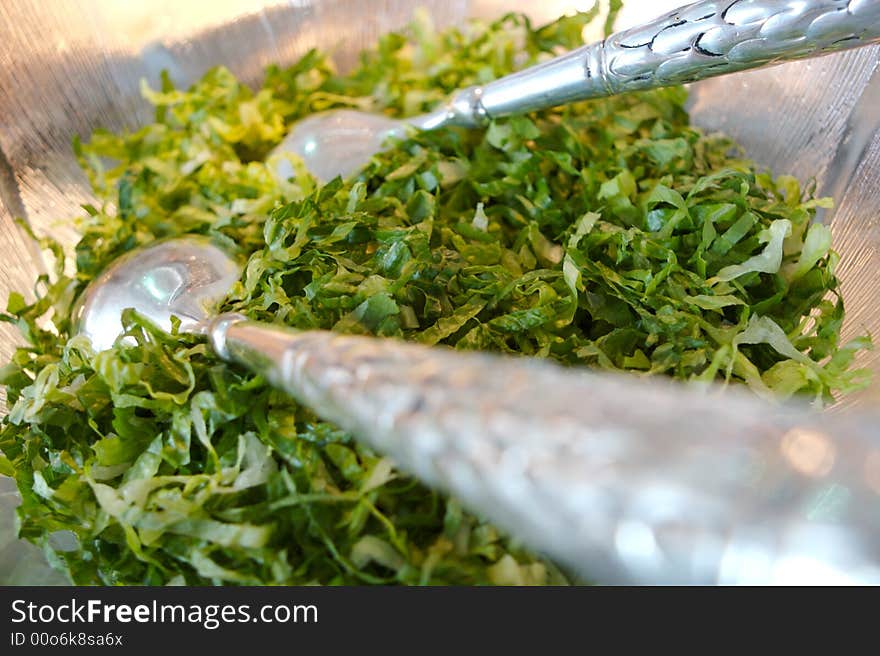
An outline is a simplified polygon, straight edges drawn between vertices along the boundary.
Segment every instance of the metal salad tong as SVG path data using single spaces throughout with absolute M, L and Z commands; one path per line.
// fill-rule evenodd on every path
M 697 81 L 706 78 L 870 44 L 880 39 L 880 0 L 719 0 L 693 3 L 643 25 L 637 26 L 543 63 L 480 86 L 466 88 L 454 94 L 448 102 L 430 113 L 401 120 L 344 108 L 316 114 L 298 122 L 274 153 L 292 152 L 303 159 L 309 171 L 321 180 L 357 173 L 390 139 L 403 137 L 409 129 L 431 130 L 446 126 L 477 128 L 493 118 L 544 109 L 580 100 Z M 281 160 L 276 169 L 283 179 L 294 175 L 290 162 Z

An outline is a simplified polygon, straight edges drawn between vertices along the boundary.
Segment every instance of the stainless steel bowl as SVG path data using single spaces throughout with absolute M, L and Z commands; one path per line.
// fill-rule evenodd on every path
M 331 50 L 340 69 L 350 65 L 358 51 L 373 44 L 379 34 L 406 25 L 418 5 L 428 9 L 439 27 L 461 21 L 468 15 L 488 17 L 519 9 L 541 22 L 592 3 L 550 0 L 539 3 L 492 0 L 326 0 L 173 2 L 169 0 L 123 3 L 112 0 L 5 0 L 0 6 L 0 250 L 0 302 L 4 307 L 9 290 L 29 291 L 44 266 L 38 251 L 12 220 L 24 217 L 35 230 L 72 245 L 77 238 L 70 221 L 92 197 L 84 175 L 78 168 L 69 144 L 73 135 L 87 136 L 96 127 L 118 130 L 135 127 L 149 118 L 151 110 L 138 92 L 141 77 L 155 83 L 161 70 L 167 68 L 178 83 L 190 83 L 211 66 L 223 63 L 247 83 L 257 83 L 267 63 L 291 63 L 312 46 Z M 880 48 L 875 47 L 694 84 L 691 105 L 695 123 L 709 131 L 723 131 L 741 143 L 750 157 L 777 173 L 790 173 L 804 181 L 815 179 L 820 194 L 834 196 L 838 206 L 826 215 L 842 258 L 839 270 L 848 311 L 844 339 L 868 332 L 880 334 L 880 123 Z M 0 583 L 61 583 L 35 548 L 15 539 L 12 481 L 0 478 Z M 880 351 L 862 353 L 859 364 L 877 372 L 875 385 L 835 405 L 832 412 L 846 412 L 880 403 Z M 618 25 L 623 27 L 682 4 L 680 0 L 628 0 Z M 10 326 L 0 323 L 0 360 L 10 356 L 16 337 Z

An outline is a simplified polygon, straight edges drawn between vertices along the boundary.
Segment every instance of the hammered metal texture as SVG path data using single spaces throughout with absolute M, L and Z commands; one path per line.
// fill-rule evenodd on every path
M 880 37 L 880 2 L 873 0 L 819 0 L 808 2 L 800 0 L 724 0 L 696 3 L 675 11 L 645 26 L 624 31 L 609 38 L 603 48 L 604 67 L 598 74 L 604 77 L 609 90 L 619 92 L 651 86 L 686 83 L 723 73 L 728 73 L 758 66 L 861 45 L 875 41 Z
M 677 385 L 665 379 L 636 379 L 564 369 L 543 361 L 469 354 L 390 340 L 338 335 L 322 331 L 296 333 L 247 321 L 230 323 L 222 317 L 213 335 L 216 350 L 255 368 L 322 416 L 339 424 L 425 481 L 448 491 L 527 543 L 603 583 L 880 583 L 880 444 L 874 423 L 851 421 L 848 416 L 813 413 L 796 405 L 783 411 L 752 396 L 729 391 L 720 404 L 716 393 Z

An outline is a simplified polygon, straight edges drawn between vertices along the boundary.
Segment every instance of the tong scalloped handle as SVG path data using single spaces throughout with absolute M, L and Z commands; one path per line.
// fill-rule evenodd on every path
M 490 118 L 533 111 L 581 100 L 689 82 L 786 61 L 823 55 L 880 41 L 880 0 L 722 0 L 698 2 L 678 9 L 646 24 L 616 33 L 603 41 L 588 45 L 546 62 L 499 79 L 480 87 L 471 87 L 456 94 L 445 108 L 440 121 L 426 121 L 429 126 L 444 124 L 475 126 Z
M 219 355 L 250 367 L 324 417 L 352 433 L 425 482 L 450 492 L 521 540 L 601 582 L 729 583 L 815 580 L 818 574 L 866 583 L 880 583 L 880 513 L 880 450 L 874 417 L 857 420 L 777 407 L 731 389 L 721 395 L 667 381 L 568 369 L 545 361 L 462 352 L 386 339 L 341 335 L 323 331 L 292 331 L 223 314 L 208 331 Z M 789 571 L 796 564 L 813 563 L 809 572 Z

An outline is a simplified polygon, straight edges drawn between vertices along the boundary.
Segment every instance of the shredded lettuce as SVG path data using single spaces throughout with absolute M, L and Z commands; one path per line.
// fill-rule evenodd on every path
M 84 208 L 74 276 L 65 276 L 60 248 L 56 276 L 41 279 L 36 302 L 11 294 L 3 319 L 20 327 L 25 343 L 0 372 L 10 408 L 0 427 L 0 472 L 14 476 L 22 496 L 20 534 L 45 548 L 52 561 L 80 584 L 389 584 L 559 583 L 568 580 L 559 570 L 446 498 L 396 470 L 393 464 L 248 372 L 219 360 L 199 337 L 164 333 L 130 311 L 121 320 L 133 343 L 96 355 L 82 338 L 71 335 L 70 304 L 87 283 L 120 254 L 158 238 L 186 233 L 211 234 L 245 257 L 248 265 L 223 306 L 261 321 L 549 358 L 563 364 L 740 383 L 765 396 L 805 395 L 821 404 L 865 383 L 865 375 L 849 369 L 858 350 L 871 346 L 868 337 L 840 345 L 842 311 L 828 229 L 811 222 L 821 201 L 790 178 L 775 179 L 731 153 L 732 142 L 691 127 L 680 87 L 628 95 L 492 122 L 486 131 L 450 129 L 413 135 L 380 154 L 355 178 L 319 185 L 293 157 L 290 178 L 280 179 L 263 159 L 294 121 L 330 107 L 356 107 L 398 116 L 427 110 L 457 88 L 483 82 L 576 46 L 592 11 L 536 28 L 520 15 L 508 15 L 491 24 L 437 32 L 423 19 L 410 33 L 385 35 L 350 74 L 339 75 L 323 55 L 313 50 L 290 68 L 269 67 L 262 88 L 250 91 L 223 68 L 213 69 L 188 90 L 176 89 L 169 78 L 143 94 L 157 108 L 154 122 L 131 134 L 100 132 L 74 146 L 101 204 Z M 58 534 L 72 535 L 75 548 L 58 547 Z
M 719 281 L 728 282 L 750 272 L 775 273 L 779 271 L 782 263 L 784 241 L 791 233 L 791 222 L 786 219 L 772 221 L 769 227 L 758 235 L 759 242 L 766 244 L 762 252 L 749 258 L 744 263 L 727 266 L 720 270 L 712 281 Z

